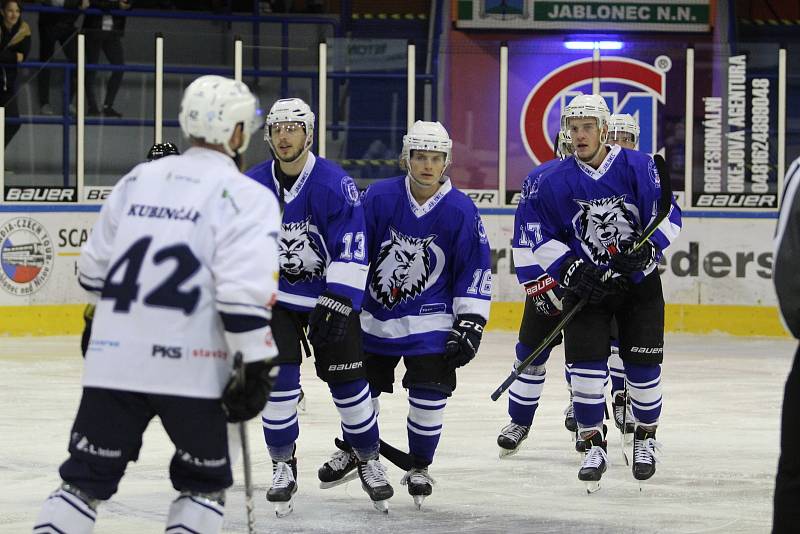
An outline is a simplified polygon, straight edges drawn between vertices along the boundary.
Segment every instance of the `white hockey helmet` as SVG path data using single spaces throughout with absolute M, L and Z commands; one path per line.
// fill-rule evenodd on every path
M 616 133 L 627 133 L 632 135 L 632 143 L 637 146 L 640 133 L 640 127 L 631 114 L 611 114 L 609 121 L 609 137 Z
M 440 122 L 431 122 L 418 120 L 412 126 L 403 138 L 403 146 L 401 156 L 406 162 L 407 169 L 411 169 L 410 165 L 411 151 L 416 150 L 441 152 L 445 154 L 445 169 L 449 166 L 452 160 L 451 156 L 453 143 L 449 136 L 448 132 Z
M 260 122 L 258 115 L 258 100 L 244 83 L 216 75 L 205 75 L 194 80 L 185 90 L 180 106 L 179 121 L 182 131 L 186 136 L 204 140 L 207 144 L 222 145 L 226 153 L 232 157 L 246 150 L 251 136 L 258 128 Z M 243 123 L 243 145 L 236 151 L 230 149 L 229 142 L 235 128 L 239 123 Z
M 285 122 L 298 122 L 303 124 L 306 134 L 306 138 L 303 150 L 298 158 L 307 150 L 310 149 L 313 140 L 313 136 L 315 121 L 315 116 L 311 109 L 306 102 L 299 98 L 277 99 L 266 116 L 264 132 L 264 139 L 275 153 L 271 138 L 271 127 L 275 124 Z
M 608 125 L 610 116 L 610 111 L 603 97 L 599 95 L 590 94 L 592 95 L 578 95 L 571 100 L 568 105 L 564 107 L 561 113 L 561 129 L 569 139 L 569 129 L 567 126 L 568 119 L 574 117 L 591 117 L 597 119 L 598 127 L 601 131 L 601 143 L 605 142 L 608 137 L 602 134 L 603 127 Z

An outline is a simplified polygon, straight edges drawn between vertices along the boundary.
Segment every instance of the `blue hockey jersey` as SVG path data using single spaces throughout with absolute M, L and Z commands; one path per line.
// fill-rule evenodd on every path
M 407 176 L 381 180 L 368 189 L 363 199 L 367 224 L 368 254 L 372 261 L 361 318 L 365 351 L 382 355 L 407 356 L 443 353 L 447 336 L 457 315 L 476 314 L 488 320 L 491 295 L 491 263 L 488 239 L 477 209 L 467 196 L 453 187 L 448 179 L 434 196 L 420 206 L 412 196 Z
M 555 168 L 560 161 L 558 158 L 543 163 L 530 172 L 523 181 L 520 200 L 515 213 L 514 230 L 512 245 L 512 253 L 516 275 L 520 284 L 528 286 L 549 277 L 542 268 L 534 261 L 533 250 L 534 245 L 541 242 L 541 230 L 538 216 L 531 200 L 531 194 L 537 192 L 542 176 L 549 170 Z
M 660 179 L 653 160 L 649 155 L 636 151 L 613 146 L 599 167 L 595 169 L 574 157 L 568 158 L 544 175 L 535 194 L 531 195 L 533 207 L 540 217 L 542 240 L 534 249 L 534 260 L 556 279 L 560 281 L 560 272 L 565 259 L 570 256 L 576 256 L 600 266 L 606 266 L 612 254 L 628 249 L 657 214 L 661 191 Z M 677 237 L 681 228 L 681 211 L 673 199 L 671 211 L 650 238 L 659 251 L 664 251 Z M 644 271 L 631 276 L 635 283 L 658 267 L 654 262 Z
M 282 216 L 282 226 L 279 241 L 279 267 L 278 302 L 291 309 L 307 311 L 315 307 L 318 296 L 325 290 L 350 298 L 356 311 L 361 307 L 368 269 L 364 215 L 359 193 L 354 182 L 339 166 L 309 152 L 308 160 L 293 186 L 282 194 L 285 204 Z M 279 184 L 274 173 L 275 160 L 268 160 L 248 170 L 245 174 L 267 187 L 280 198 Z

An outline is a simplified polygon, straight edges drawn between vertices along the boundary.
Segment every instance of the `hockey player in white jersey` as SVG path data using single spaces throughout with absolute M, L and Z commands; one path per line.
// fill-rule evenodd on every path
M 575 157 L 565 160 L 544 176 L 532 201 L 541 221 L 542 239 L 534 249 L 534 260 L 568 290 L 563 309 L 568 310 L 581 300 L 585 305 L 564 329 L 566 359 L 571 378 L 575 416 L 587 452 L 577 478 L 587 483 L 587 491 L 596 491 L 607 466 L 605 431 L 603 420 L 611 319 L 618 319 L 620 355 L 625 363 L 635 425 L 633 475 L 638 480 L 647 480 L 655 474 L 657 445 L 655 435 L 661 410 L 661 364 L 663 357 L 664 304 L 657 264 L 662 252 L 677 237 L 681 227 L 680 209 L 673 203 L 668 215 L 639 247 L 633 248 L 641 233 L 656 217 L 662 194 L 660 180 L 654 161 L 649 156 L 617 146 L 607 147 L 609 112 L 605 101 L 598 95 L 580 95 L 572 100 L 562 114 L 562 129 L 566 130 L 572 142 Z
M 240 173 L 232 158 L 246 149 L 251 134 L 257 129 L 257 101 L 244 84 L 218 76 L 202 76 L 186 87 L 178 120 L 192 146 L 186 153 L 140 164 L 118 182 L 106 202 L 78 261 L 79 281 L 96 306 L 83 372 L 83 394 L 69 440 L 69 458 L 60 466 L 61 486 L 44 502 L 33 532 L 92 533 L 99 503 L 114 495 L 128 463 L 138 458 L 143 433 L 153 417 L 158 416 L 176 448 L 169 470 L 172 485 L 180 494 L 169 506 L 165 531 L 216 533 L 222 529 L 226 488 L 232 484 L 225 421 L 244 421 L 257 415 L 264 406 L 271 386 L 271 361 L 277 354 L 269 323 L 277 286 L 279 210 L 275 197 Z M 244 387 L 232 378 L 232 362 L 239 353 L 244 364 Z
M 358 477 L 376 509 L 386 511 L 393 492 L 379 458 L 379 429 L 366 376 L 359 314 L 363 300 L 369 260 L 366 252 L 364 212 L 359 193 L 353 181 L 341 167 L 311 152 L 314 129 L 314 114 L 305 102 L 297 98 L 276 100 L 266 118 L 265 139 L 274 157 L 248 170 L 246 174 L 275 193 L 282 204 L 282 227 L 279 240 L 280 256 L 279 292 L 272 323 L 280 353 L 278 378 L 262 415 L 264 437 L 273 465 L 273 482 L 266 496 L 280 518 L 293 511 L 293 498 L 298 489 L 295 443 L 299 434 L 297 407 L 301 393 L 300 382 L 301 345 L 307 350 L 305 327 L 312 346 L 317 376 L 327 383 L 340 417 L 343 441 L 355 451 L 345 464 L 349 475 Z M 324 467 L 318 472 L 323 488 L 335 484 Z
M 445 407 L 456 386 L 456 369 L 467 364 L 475 357 L 489 313 L 491 293 L 491 265 L 488 239 L 476 207 L 466 195 L 455 188 L 445 171 L 451 160 L 452 142 L 444 127 L 438 122 L 416 121 L 403 140 L 407 175 L 382 180 L 368 188 L 363 200 L 367 225 L 367 255 L 372 260 L 362 314 L 367 373 L 374 396 L 393 392 L 394 370 L 402 358 L 405 368 L 402 384 L 408 391 L 409 408 L 406 425 L 412 465 L 402 480 L 418 507 L 432 492 L 433 480 L 429 472 L 442 430 Z

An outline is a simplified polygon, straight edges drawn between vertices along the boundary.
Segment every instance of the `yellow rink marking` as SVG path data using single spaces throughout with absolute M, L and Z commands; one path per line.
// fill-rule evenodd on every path
M 700 334 L 709 333 L 724 333 L 743 336 L 788 336 L 780 321 L 776 307 L 760 306 L 743 306 L 667 304 L 665 314 L 667 332 L 675 332 Z M 83 328 L 83 304 L 71 305 L 41 305 L 0 307 L 0 335 L 11 336 L 50 336 L 79 334 Z M 518 331 L 524 305 L 522 302 L 492 302 L 491 317 L 486 329 L 496 331 Z

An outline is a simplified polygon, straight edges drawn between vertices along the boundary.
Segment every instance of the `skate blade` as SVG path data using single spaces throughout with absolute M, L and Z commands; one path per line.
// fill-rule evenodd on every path
M 289 501 L 283 502 L 275 502 L 273 503 L 275 511 L 276 517 L 281 518 L 285 517 L 289 515 L 293 512 L 293 497 Z
M 519 450 L 519 446 L 514 449 L 507 449 L 500 447 L 499 448 L 499 457 L 500 459 L 515 455 Z
M 425 495 L 414 495 L 413 497 L 414 503 L 417 509 L 417 510 L 421 510 L 422 506 L 423 503 L 426 497 Z
M 389 508 L 388 503 L 388 499 L 384 500 L 378 501 L 372 501 L 374 508 L 378 511 L 383 513 L 388 514 Z
M 587 494 L 591 494 L 595 493 L 600 490 L 600 482 L 599 480 L 597 481 L 585 481 L 585 483 Z
M 355 479 L 358 475 L 357 471 L 358 470 L 354 469 L 339 480 L 328 482 L 320 482 L 319 486 L 321 490 L 322 489 L 327 489 L 335 487 Z

